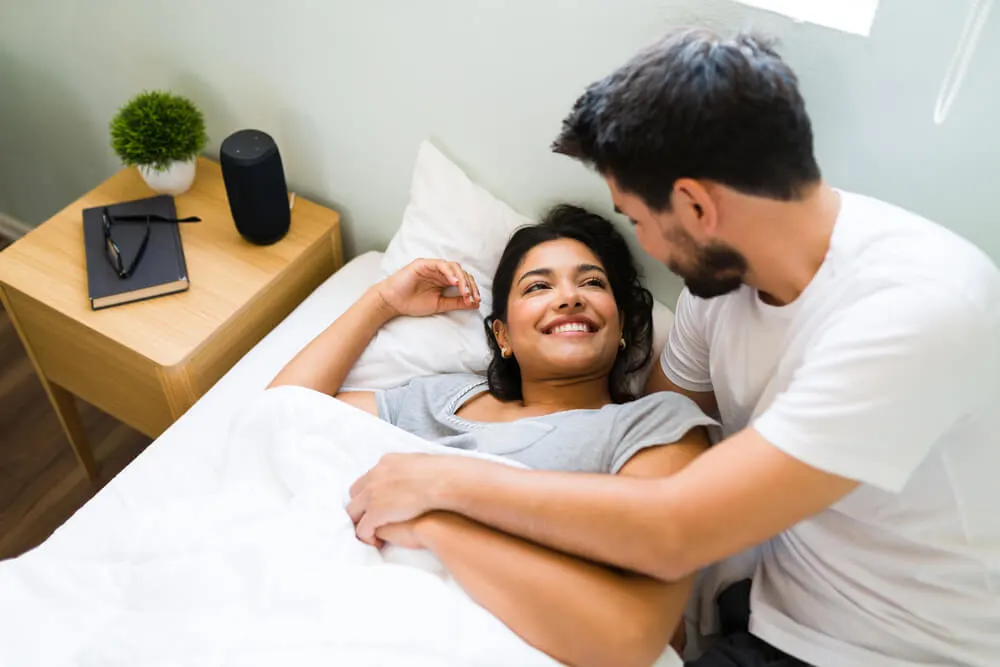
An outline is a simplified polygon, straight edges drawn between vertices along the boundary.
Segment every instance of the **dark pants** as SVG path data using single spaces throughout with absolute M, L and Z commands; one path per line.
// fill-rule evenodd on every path
M 720 636 L 700 658 L 686 663 L 687 667 L 810 667 L 807 663 L 788 655 L 760 639 L 749 633 L 750 603 L 751 580 L 747 579 L 731 585 L 720 593 L 717 599 L 717 604 L 720 617 Z

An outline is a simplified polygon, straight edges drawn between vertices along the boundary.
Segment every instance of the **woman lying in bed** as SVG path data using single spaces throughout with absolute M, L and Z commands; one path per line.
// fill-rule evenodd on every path
M 272 385 L 299 385 L 325 392 L 426 439 L 446 445 L 505 456 L 534 468 L 654 477 L 674 474 L 707 447 L 703 426 L 712 423 L 691 401 L 675 393 L 660 393 L 636 400 L 629 388 L 628 376 L 650 361 L 652 338 L 652 297 L 642 285 L 624 239 L 607 220 L 574 206 L 559 206 L 539 224 L 518 230 L 508 242 L 495 275 L 493 312 L 485 324 L 493 356 L 487 377 L 459 374 L 424 377 L 388 391 L 338 393 L 350 369 L 382 325 L 398 316 L 425 316 L 446 311 L 478 308 L 480 297 L 474 280 L 458 264 L 436 259 L 417 260 L 375 286 L 297 356 L 276 377 Z M 689 582 L 667 583 L 579 560 L 450 514 L 438 513 L 383 529 L 377 537 L 400 546 L 431 549 L 468 593 L 525 640 L 559 660 L 574 665 L 652 665 L 678 627 L 689 590 Z

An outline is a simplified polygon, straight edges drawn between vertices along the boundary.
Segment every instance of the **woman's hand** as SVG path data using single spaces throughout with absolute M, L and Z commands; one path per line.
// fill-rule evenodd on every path
M 398 315 L 425 316 L 448 311 L 478 308 L 480 301 L 479 289 L 473 278 L 457 263 L 434 259 L 417 259 L 378 284 L 376 288 L 384 303 Z M 444 292 L 449 288 L 458 288 L 458 296 L 445 296 Z
M 404 548 L 417 550 L 427 548 L 424 541 L 423 530 L 431 523 L 444 516 L 443 512 L 434 511 L 406 521 L 383 525 L 375 531 L 376 546 L 380 548 L 388 544 Z
M 351 368 L 383 325 L 399 315 L 421 316 L 454 310 L 479 308 L 480 296 L 475 282 L 458 264 L 441 260 L 416 260 L 366 291 L 364 296 L 291 360 L 269 385 L 297 385 L 327 394 L 337 396 Z M 377 412 L 373 394 L 357 395 L 355 405 L 373 414 Z M 454 288 L 459 296 L 444 295 L 448 288 Z

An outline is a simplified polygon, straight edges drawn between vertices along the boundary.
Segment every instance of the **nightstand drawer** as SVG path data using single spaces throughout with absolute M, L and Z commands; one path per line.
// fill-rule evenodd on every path
M 22 332 L 30 340 L 36 363 L 49 380 L 145 434 L 154 438 L 174 421 L 167 403 L 156 366 L 149 360 L 131 350 L 123 347 L 14 289 L 7 287 L 6 292 Z

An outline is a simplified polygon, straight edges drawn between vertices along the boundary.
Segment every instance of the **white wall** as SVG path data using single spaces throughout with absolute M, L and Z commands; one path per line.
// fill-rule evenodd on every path
M 256 0 L 0 0 L 0 211 L 36 224 L 120 167 L 108 145 L 107 124 L 117 107 L 142 88 L 164 88 L 192 97 L 206 112 L 212 156 L 228 133 L 245 126 L 263 129 L 278 139 L 291 188 L 342 211 L 349 253 L 383 247 L 396 228 L 406 199 L 411 164 L 420 139 L 430 137 L 483 184 L 524 212 L 533 215 L 555 200 L 572 199 L 610 210 L 601 180 L 574 163 L 547 152 L 561 119 L 582 89 L 670 27 L 697 22 L 721 29 L 756 26 L 783 37 L 785 56 L 798 71 L 814 122 L 821 165 L 832 183 L 893 201 L 947 224 L 1000 258 L 1000 243 L 994 194 L 1000 184 L 1000 92 L 994 82 L 1000 63 L 1000 11 L 991 17 L 963 92 L 944 127 L 931 123 L 934 100 L 962 25 L 966 3 L 937 0 L 883 0 L 870 39 L 788 20 L 724 0 L 290 0 L 282 3 Z M 655 294 L 672 303 L 679 284 L 662 268 L 646 263 Z

